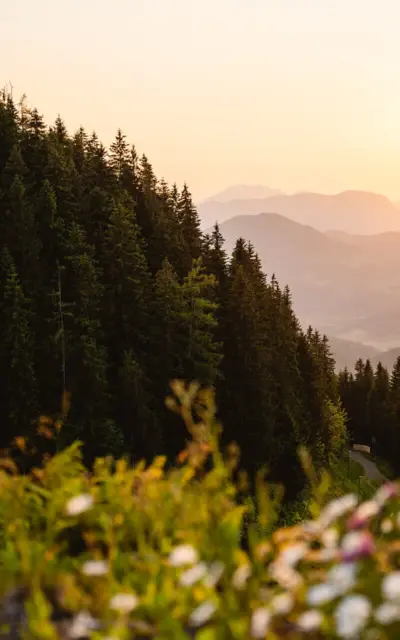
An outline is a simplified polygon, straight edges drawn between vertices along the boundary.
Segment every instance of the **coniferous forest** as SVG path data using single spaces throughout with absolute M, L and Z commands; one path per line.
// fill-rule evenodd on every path
M 348 433 L 350 442 L 364 443 L 371 446 L 371 451 L 376 455 L 389 462 L 391 467 L 396 473 L 400 473 L 400 357 L 398 357 L 391 373 L 379 362 L 375 370 L 368 359 L 364 362 L 361 358 L 356 362 L 354 374 L 346 369 L 339 374 L 339 390 L 343 406 L 346 412 Z
M 299 445 L 307 446 L 316 468 L 329 465 L 347 447 L 346 408 L 351 434 L 363 435 L 364 427 L 384 436 L 381 453 L 391 457 L 400 418 L 400 364 L 390 380 L 382 367 L 374 375 L 370 366 L 359 363 L 355 377 L 346 372 L 337 377 L 327 338 L 311 327 L 304 333 L 292 307 L 290 290 L 271 275 L 265 275 L 253 246 L 239 237 L 232 254 L 227 256 L 218 226 L 208 235 L 201 234 L 198 216 L 187 185 L 176 186 L 156 177 L 148 157 L 139 155 L 120 130 L 107 150 L 95 134 L 81 128 L 71 136 L 60 117 L 48 127 L 37 110 L 3 92 L 0 103 L 0 415 L 2 447 L 9 447 L 17 436 L 35 434 L 39 414 L 57 415 L 64 390 L 70 394 L 71 404 L 67 422 L 59 436 L 58 448 L 76 439 L 83 441 L 87 465 L 98 455 L 127 453 L 133 461 L 163 453 L 173 462 L 184 446 L 185 432 L 180 420 L 164 407 L 171 379 L 195 380 L 215 389 L 224 443 L 237 442 L 241 452 L 241 466 L 252 476 L 265 465 L 272 480 L 284 482 L 289 498 L 302 490 L 304 479 L 297 453 Z

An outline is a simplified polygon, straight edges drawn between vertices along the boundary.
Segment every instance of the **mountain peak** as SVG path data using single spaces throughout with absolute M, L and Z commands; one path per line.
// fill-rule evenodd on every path
M 233 185 L 214 195 L 208 198 L 203 202 L 212 202 L 225 203 L 233 200 L 262 199 L 274 196 L 283 195 L 283 191 L 276 189 L 272 189 L 266 186 L 257 184 L 255 185 L 237 184 L 239 185 Z
M 341 230 L 353 234 L 374 234 L 391 231 L 400 231 L 400 211 L 386 196 L 365 191 L 350 190 L 331 195 L 305 192 L 291 195 L 282 194 L 259 197 L 238 198 L 237 195 L 243 195 L 243 191 L 237 191 L 237 187 L 232 187 L 219 196 L 221 200 L 216 197 L 207 200 L 199 204 L 198 210 L 203 223 L 203 228 L 207 228 L 217 221 L 221 223 L 230 218 L 240 215 L 252 215 L 261 213 L 265 211 L 272 211 L 300 223 L 311 226 L 323 232 L 333 229 Z M 256 193 L 255 187 L 252 192 L 254 197 Z

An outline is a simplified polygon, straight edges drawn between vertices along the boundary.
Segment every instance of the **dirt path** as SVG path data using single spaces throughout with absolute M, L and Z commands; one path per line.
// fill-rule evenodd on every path
M 373 481 L 377 481 L 384 482 L 386 479 L 384 475 L 380 472 L 375 463 L 367 458 L 359 451 L 350 450 L 349 453 L 351 459 L 355 461 L 360 463 L 363 467 L 367 478 Z

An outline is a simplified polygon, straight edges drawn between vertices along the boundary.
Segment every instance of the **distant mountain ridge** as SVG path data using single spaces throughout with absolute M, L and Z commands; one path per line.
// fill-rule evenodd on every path
M 378 194 L 361 191 L 347 191 L 332 195 L 327 195 L 315 193 L 298 193 L 290 195 L 283 194 L 260 198 L 237 199 L 218 201 L 214 197 L 199 203 L 198 208 L 203 228 L 211 227 L 215 222 L 222 223 L 235 216 L 245 216 L 268 212 L 280 214 L 296 222 L 309 225 L 318 230 L 325 232 L 332 229 L 337 229 L 352 234 L 376 234 L 391 231 L 400 231 L 400 210 L 385 196 Z
M 336 364 L 336 371 L 343 370 L 346 366 L 349 371 L 353 371 L 355 366 L 356 361 L 360 358 L 364 360 L 369 359 L 375 362 L 375 358 L 379 360 L 381 353 L 375 347 L 361 343 L 335 337 L 336 336 L 328 336 L 330 345 Z
M 278 214 L 265 213 L 256 215 L 241 215 L 224 222 L 219 226 L 226 241 L 226 247 L 229 252 L 239 236 L 251 241 L 259 255 L 264 269 L 270 277 L 274 272 L 282 286 L 287 283 L 292 291 L 294 303 L 298 316 L 304 327 L 311 324 L 332 337 L 362 344 L 367 350 L 364 357 L 372 357 L 376 355 L 373 348 L 380 352 L 397 347 L 400 343 L 400 239 L 400 232 L 365 236 L 344 234 L 335 232 L 324 233 L 308 225 L 301 224 Z M 347 358 L 345 345 L 342 360 Z
M 384 366 L 391 372 L 395 363 L 397 359 L 400 355 L 400 347 L 394 348 L 378 354 L 373 357 L 371 363 L 375 368 L 379 361 Z
M 205 202 L 213 201 L 214 202 L 225 203 L 233 200 L 262 199 L 285 194 L 280 189 L 274 189 L 261 185 L 249 185 L 241 184 L 229 187 L 213 196 L 207 198 Z

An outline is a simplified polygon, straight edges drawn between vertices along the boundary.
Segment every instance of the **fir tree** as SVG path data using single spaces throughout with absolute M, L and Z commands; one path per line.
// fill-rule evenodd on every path
M 1 422 L 3 426 L 1 439 L 3 447 L 10 443 L 14 437 L 30 433 L 38 412 L 36 378 L 34 366 L 34 337 L 31 327 L 31 314 L 11 255 L 7 248 L 3 248 L 0 257 L 0 329 L 2 338 L 0 349 L 0 367 L 2 372 L 6 372 L 0 391 L 0 404 Z
M 192 265 L 192 260 L 197 259 L 201 256 L 202 237 L 200 230 L 200 224 L 198 214 L 194 205 L 192 199 L 188 186 L 185 184 L 177 200 L 177 214 L 183 238 L 186 257 L 185 265 L 188 271 Z

